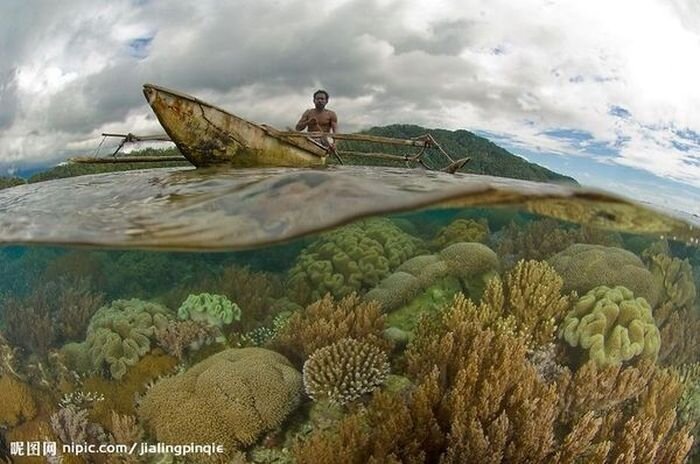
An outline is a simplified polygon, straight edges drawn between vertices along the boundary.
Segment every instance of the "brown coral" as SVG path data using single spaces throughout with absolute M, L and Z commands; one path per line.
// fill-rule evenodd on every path
M 433 247 L 439 250 L 448 246 L 454 243 L 463 242 L 478 242 L 485 243 L 488 239 L 490 233 L 488 223 L 485 219 L 478 220 L 468 219 L 456 219 L 447 226 L 438 231 L 433 241 Z
M 2 400 L 0 403 L 0 426 L 14 426 L 20 423 L 31 419 L 35 417 L 37 413 L 37 407 L 29 387 L 12 376 L 5 374 L 0 377 L 0 391 L 2 395 Z
M 486 305 L 504 316 L 512 316 L 517 329 L 528 339 L 528 344 L 532 347 L 538 347 L 550 342 L 553 338 L 558 326 L 570 308 L 573 300 L 573 295 L 562 295 L 563 280 L 550 265 L 543 261 L 527 261 L 521 260 L 516 265 L 505 277 L 505 286 L 497 278 L 490 281 L 482 299 L 482 305 Z
M 310 305 L 303 310 L 293 314 L 285 326 L 281 328 L 271 344 L 272 348 L 284 354 L 297 365 L 302 366 L 303 362 L 311 353 L 320 348 L 331 344 L 344 338 L 366 339 L 380 347 L 389 348 L 390 344 L 382 338 L 385 317 L 381 312 L 376 302 L 362 302 L 357 294 L 352 294 L 338 301 L 329 295 Z
M 343 405 L 353 401 L 365 394 L 373 391 L 384 382 L 389 372 L 389 363 L 385 352 L 370 343 L 347 338 L 315 351 L 304 364 L 303 373 L 304 386 L 308 395 L 314 400 L 329 399 L 331 403 Z
M 240 447 L 250 445 L 264 433 L 278 426 L 299 405 L 302 388 L 301 374 L 280 354 L 260 348 L 242 348 L 223 351 L 197 364 L 184 373 L 160 381 L 151 388 L 141 402 L 138 413 L 146 428 L 160 441 L 170 443 L 221 443 L 229 453 Z

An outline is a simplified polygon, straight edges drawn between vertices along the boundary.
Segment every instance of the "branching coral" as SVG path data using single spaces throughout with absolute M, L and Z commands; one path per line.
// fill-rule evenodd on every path
M 349 414 L 334 428 L 317 431 L 295 445 L 293 451 L 298 463 L 378 463 L 423 462 L 460 463 L 464 462 L 509 463 L 649 462 L 661 464 L 683 462 L 692 442 L 688 428 L 675 422 L 675 408 L 681 392 L 677 378 L 659 369 L 650 361 L 644 361 L 636 367 L 612 367 L 601 369 L 591 362 L 573 376 L 565 369 L 546 383 L 527 359 L 523 339 L 496 315 L 482 316 L 473 303 L 458 297 L 451 308 L 422 321 L 406 353 L 408 373 L 416 382 L 416 388 L 404 393 L 378 392 L 366 407 Z
M 21 382 L 16 377 L 5 374 L 0 376 L 0 391 L 2 395 L 2 400 L 0 403 L 0 426 L 11 427 L 35 417 L 37 413 L 37 406 L 31 392 L 29 386 Z
M 385 318 L 376 302 L 362 302 L 356 294 L 352 294 L 336 302 L 332 296 L 328 295 L 299 312 L 294 313 L 283 327 L 279 329 L 277 335 L 272 341 L 270 346 L 289 357 L 295 365 L 301 366 L 306 358 L 316 350 L 345 338 L 365 339 L 381 347 L 386 348 L 390 347 L 390 343 L 384 340 L 382 335 Z
M 102 305 L 104 299 L 102 294 L 93 292 L 90 287 L 89 280 L 85 279 L 71 281 L 65 280 L 61 280 L 60 289 L 58 296 L 58 310 L 55 317 L 59 337 L 64 341 L 76 341 L 84 339 L 86 330 L 91 318 Z
M 290 298 L 300 304 L 308 304 L 329 293 L 337 298 L 341 298 L 353 292 L 363 292 L 377 284 L 404 261 L 423 252 L 424 248 L 421 241 L 403 232 L 388 219 L 371 219 L 365 221 L 361 221 L 325 234 L 302 251 L 289 273 L 288 285 Z
M 299 405 L 302 388 L 301 374 L 293 368 L 285 358 L 277 353 L 259 348 L 243 348 L 223 351 L 197 364 L 184 373 L 159 381 L 148 392 L 140 404 L 139 417 L 159 441 L 170 443 L 221 443 L 229 453 L 240 447 L 250 445 L 265 432 L 278 426 Z
M 189 320 L 183 321 L 170 321 L 163 327 L 155 329 L 154 334 L 155 339 L 158 344 L 164 351 L 180 360 L 184 358 L 186 350 L 197 351 L 202 346 L 211 344 L 218 340 L 223 341 L 221 333 L 216 326 L 212 326 L 204 322 Z
M 573 295 L 562 295 L 563 280 L 550 265 L 542 261 L 526 261 L 520 260 L 513 269 L 506 274 L 504 286 L 498 279 L 490 280 L 482 299 L 482 306 L 486 305 L 504 316 L 511 316 L 518 330 L 528 341 L 528 345 L 532 347 L 538 347 L 549 343 L 553 338 L 559 324 L 572 305 Z
M 659 331 L 655 324 L 649 304 L 642 298 L 635 298 L 633 293 L 628 289 L 620 286 L 613 288 L 598 286 L 579 299 L 572 310 L 566 317 L 562 325 L 561 336 L 573 347 L 580 346 L 588 351 L 590 359 L 600 366 L 618 365 L 637 356 L 653 360 L 657 358 L 661 342 Z
M 575 229 L 563 227 L 562 223 L 553 219 L 542 219 L 526 223 L 524 226 L 513 222 L 503 230 L 503 234 L 495 249 L 498 255 L 513 263 L 523 259 L 532 259 L 539 260 L 546 259 L 563 250 L 577 241 L 578 234 Z
M 368 342 L 347 338 L 317 350 L 306 361 L 303 368 L 303 381 L 307 393 L 313 400 L 329 399 L 331 403 L 343 405 L 353 401 L 365 394 L 370 393 L 383 383 L 389 372 L 389 365 L 386 353 L 376 346 Z

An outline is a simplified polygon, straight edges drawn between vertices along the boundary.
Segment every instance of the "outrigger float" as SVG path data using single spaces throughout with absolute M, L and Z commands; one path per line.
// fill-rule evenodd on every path
M 427 169 L 432 169 L 422 159 L 429 150 L 435 150 L 444 158 L 447 165 L 439 170 L 452 173 L 457 171 L 468 162 L 470 158 L 453 159 L 430 134 L 411 139 L 404 139 L 374 136 L 365 134 L 332 134 L 308 132 L 281 131 L 267 125 L 254 123 L 189 95 L 152 84 L 145 84 L 142 91 L 167 134 L 140 136 L 132 134 L 102 133 L 104 137 L 119 137 L 123 139 L 111 157 L 78 157 L 68 160 L 75 163 L 122 163 L 188 161 L 196 167 L 206 167 L 216 165 L 227 165 L 240 168 L 251 167 L 305 167 L 326 165 L 328 158 L 332 156 L 342 165 L 344 156 L 387 160 L 404 163 L 410 167 L 421 165 Z M 158 156 L 116 156 L 126 143 L 145 141 L 173 141 L 183 156 L 164 157 Z M 357 141 L 419 148 L 416 153 L 401 155 L 338 150 L 328 140 L 329 135 L 335 140 Z

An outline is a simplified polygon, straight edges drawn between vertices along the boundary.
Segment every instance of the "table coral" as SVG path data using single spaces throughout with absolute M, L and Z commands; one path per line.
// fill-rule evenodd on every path
M 589 358 L 600 366 L 618 365 L 637 356 L 654 360 L 657 358 L 661 342 L 659 332 L 652 315 L 651 308 L 645 299 L 634 296 L 633 292 L 624 287 L 618 286 L 614 288 L 598 286 L 579 299 L 572 310 L 566 317 L 562 325 L 561 336 L 573 347 L 579 346 L 589 351 Z
M 141 402 L 138 413 L 147 430 L 159 441 L 167 443 L 217 443 L 223 445 L 227 453 L 252 444 L 266 432 L 278 426 L 299 405 L 303 386 L 301 374 L 280 354 L 260 348 L 228 349 L 208 358 L 181 374 L 161 380 L 151 387 Z

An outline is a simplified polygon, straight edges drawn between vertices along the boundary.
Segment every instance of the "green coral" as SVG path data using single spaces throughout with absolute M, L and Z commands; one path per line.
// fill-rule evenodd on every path
M 81 372 L 101 372 L 104 368 L 108 369 L 112 378 L 119 379 L 126 373 L 127 367 L 135 365 L 139 359 L 151 350 L 151 343 L 155 330 L 164 328 L 173 316 L 166 307 L 137 299 L 116 300 L 98 310 L 91 318 L 85 342 L 68 344 L 62 349 L 70 366 Z
M 294 265 L 290 270 L 288 284 L 291 299 L 301 304 L 306 304 L 319 299 L 328 292 L 336 298 L 341 298 L 355 292 L 362 292 L 376 285 L 403 262 L 425 250 L 420 240 L 405 233 L 390 220 L 381 217 L 358 222 L 324 234 L 301 252 Z
M 379 301 L 383 310 L 389 313 L 388 318 L 390 325 L 406 330 L 412 330 L 422 313 L 436 309 L 451 301 L 455 293 L 462 292 L 476 300 L 480 299 L 486 284 L 490 278 L 496 275 L 499 267 L 498 257 L 492 250 L 483 244 L 473 243 L 457 243 L 447 247 L 437 254 L 416 256 L 398 267 L 396 271 L 383 280 L 379 285 L 366 294 L 365 299 Z
M 657 254 L 650 256 L 649 267 L 655 280 L 661 289 L 661 302 L 670 303 L 674 309 L 690 308 L 696 297 L 696 286 L 694 280 L 692 268 L 687 258 L 683 260 L 669 256 L 665 254 Z
M 240 308 L 223 295 L 204 293 L 200 294 L 192 294 L 187 297 L 178 310 L 178 317 L 183 320 L 191 320 L 203 322 L 211 326 L 215 326 L 220 328 L 224 325 L 230 324 L 233 320 L 240 320 L 241 314 Z
M 658 302 L 659 296 L 659 287 L 652 275 L 638 256 L 622 248 L 583 244 L 574 244 L 552 257 L 548 261 L 562 278 L 564 282 L 563 293 L 575 291 L 581 296 L 595 287 L 601 285 L 612 287 L 623 286 L 629 289 L 636 295 L 643 298 L 654 308 Z
M 447 226 L 443 228 L 438 232 L 433 240 L 433 244 L 436 249 L 441 249 L 452 244 L 462 242 L 478 242 L 485 243 L 490 235 L 488 224 L 485 220 L 478 221 L 471 219 L 456 219 Z
M 589 358 L 601 367 L 620 364 L 637 356 L 656 360 L 660 346 L 660 334 L 653 318 L 651 308 L 644 298 L 635 297 L 632 291 L 622 286 L 612 288 L 600 286 L 593 289 L 578 300 L 573 309 L 564 319 L 561 332 L 563 338 L 572 346 L 589 350 Z

